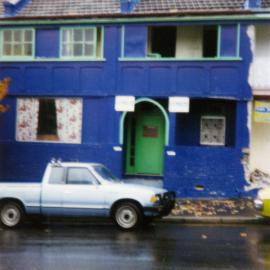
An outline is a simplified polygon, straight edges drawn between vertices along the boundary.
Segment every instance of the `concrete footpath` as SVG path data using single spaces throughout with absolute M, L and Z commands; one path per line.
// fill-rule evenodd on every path
M 185 199 L 183 200 L 177 200 L 176 206 L 172 211 L 170 215 L 162 219 L 162 222 L 170 222 L 193 223 L 202 223 L 245 224 L 261 224 L 270 223 L 270 220 L 260 217 L 253 207 L 253 201 L 249 199 L 221 200 L 191 200 Z

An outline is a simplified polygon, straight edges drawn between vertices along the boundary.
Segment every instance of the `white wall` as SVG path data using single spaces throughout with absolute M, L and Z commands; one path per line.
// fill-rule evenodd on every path
M 261 24 L 263 25 L 249 26 L 248 30 L 248 34 L 250 38 L 251 44 L 251 49 L 253 54 L 253 58 L 252 63 L 250 67 L 249 74 L 249 82 L 251 86 L 254 93 L 257 94 L 261 92 L 270 97 L 270 25 L 265 25 Z M 253 170 L 258 169 L 266 173 L 270 174 L 270 124 L 264 123 L 256 123 L 252 118 L 250 149 L 250 168 L 253 172 Z
M 270 67 L 269 69 L 270 63 L 270 25 L 257 25 L 255 26 L 249 26 L 248 30 L 248 34 L 250 38 L 251 42 L 251 46 L 253 57 L 252 63 L 250 67 L 249 74 L 249 82 L 253 90 L 254 91 L 258 91 L 262 90 L 270 93 Z
M 253 121 L 252 122 L 251 144 L 250 147 L 250 169 L 252 170 L 257 169 L 261 170 L 266 173 L 270 174 L 270 124 L 262 123 L 257 123 Z
M 179 58 L 201 58 L 203 54 L 203 28 L 200 26 L 181 26 L 177 28 L 177 38 L 176 53 L 176 57 Z

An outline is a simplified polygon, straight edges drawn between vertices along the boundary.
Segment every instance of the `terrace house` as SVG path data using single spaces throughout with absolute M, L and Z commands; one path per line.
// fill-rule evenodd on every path
M 252 97 L 251 87 L 248 81 L 250 64 L 252 60 L 252 51 L 248 28 L 260 20 L 268 21 L 266 12 L 270 5 L 270 1 L 245 0 L 40 0 L 4 0 L 0 10 L 0 79 L 11 77 L 10 95 L 7 100 L 9 111 L 0 116 L 0 181 L 40 181 L 45 165 L 52 158 L 102 163 L 109 167 L 117 176 L 128 180 L 133 178 L 162 180 L 166 188 L 174 189 L 179 197 L 207 198 L 244 196 L 245 177 L 242 161 L 246 150 L 249 146 L 248 105 Z

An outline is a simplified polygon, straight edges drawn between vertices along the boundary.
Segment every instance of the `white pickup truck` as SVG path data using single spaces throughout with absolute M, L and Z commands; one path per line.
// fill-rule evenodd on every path
M 0 183 L 0 222 L 3 227 L 13 228 L 19 225 L 27 215 L 60 216 L 79 216 L 83 217 L 92 216 L 103 216 L 111 217 L 119 227 L 126 230 L 135 228 L 147 220 L 157 217 L 168 215 L 174 206 L 175 200 L 175 193 L 159 188 L 124 183 L 111 174 L 109 170 L 101 164 L 85 163 L 67 163 L 52 162 L 47 165 L 41 184 L 29 183 Z

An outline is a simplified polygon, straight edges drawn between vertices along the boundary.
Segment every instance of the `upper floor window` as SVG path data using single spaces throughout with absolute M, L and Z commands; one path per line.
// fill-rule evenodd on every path
M 2 39 L 3 43 L 2 50 L 2 56 L 5 57 L 33 57 L 34 31 L 31 29 L 5 29 L 7 30 L 2 30 Z
M 183 26 L 179 27 L 173 26 L 156 26 L 154 27 L 149 27 L 148 32 L 148 56 L 152 57 L 156 57 L 185 58 L 206 58 L 217 57 L 218 47 L 218 26 Z
M 93 27 L 88 27 L 86 28 L 65 28 L 61 29 L 61 57 L 66 58 L 76 57 L 96 58 L 100 58 L 102 53 L 101 50 L 101 42 L 102 44 L 101 35 L 101 29 Z
M 240 37 L 241 30 L 240 25 L 233 24 L 211 25 L 201 25 L 198 24 L 194 25 L 127 25 L 122 28 L 122 40 L 121 59 L 129 58 L 130 59 L 135 58 L 143 60 L 146 58 L 149 60 L 157 60 L 162 59 L 167 60 L 173 59 L 180 60 L 198 60 L 203 59 L 212 60 L 240 60 Z

